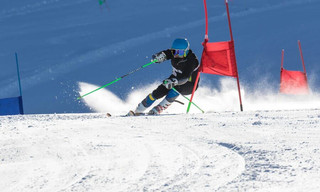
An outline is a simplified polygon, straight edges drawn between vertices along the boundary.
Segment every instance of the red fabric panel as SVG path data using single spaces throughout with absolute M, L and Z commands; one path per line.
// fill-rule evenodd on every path
M 280 85 L 280 93 L 289 94 L 307 94 L 310 92 L 309 91 L 306 74 L 304 72 L 296 71 L 290 71 L 283 69 L 281 70 Z
M 235 56 L 234 45 L 233 41 L 227 41 L 225 42 L 214 42 L 210 43 L 208 42 L 204 44 L 204 49 L 202 54 L 201 63 L 201 72 L 204 73 L 214 74 L 219 75 L 237 77 L 237 69 Z

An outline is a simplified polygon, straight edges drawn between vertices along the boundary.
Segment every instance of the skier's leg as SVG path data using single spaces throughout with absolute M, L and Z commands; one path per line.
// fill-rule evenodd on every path
M 166 97 L 156 106 L 147 113 L 150 114 L 160 114 L 161 112 L 169 107 L 179 95 L 177 92 L 172 89 L 170 89 Z
M 142 113 L 156 101 L 156 100 L 153 96 L 151 92 L 144 100 L 141 101 L 143 102 L 140 102 L 135 110 L 135 113 Z
M 135 111 L 135 113 L 142 113 L 149 107 L 158 99 L 161 98 L 167 94 L 169 90 L 167 90 L 161 83 L 161 85 L 156 88 L 158 89 L 156 89 L 151 93 L 144 99 L 138 105 Z

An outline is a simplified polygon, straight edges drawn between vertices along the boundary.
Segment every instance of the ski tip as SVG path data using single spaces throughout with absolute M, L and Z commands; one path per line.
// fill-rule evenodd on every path
M 128 116 L 136 116 L 136 114 L 131 110 L 125 115 Z
M 128 116 L 142 116 L 147 114 L 144 113 L 135 113 L 135 112 L 131 110 L 125 115 Z

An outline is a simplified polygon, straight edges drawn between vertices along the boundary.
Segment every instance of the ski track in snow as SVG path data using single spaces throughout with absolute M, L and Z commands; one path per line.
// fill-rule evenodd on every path
M 56 115 L 32 115 L 28 117 L 1 119 L 1 128 L 8 128 L 7 133 L 3 133 L 2 147 L 0 152 L 2 160 L 0 168 L 2 173 L 6 173 L 7 177 L 1 187 L 5 191 L 41 190 L 60 191 L 106 191 L 138 191 L 142 190 L 169 191 L 194 190 L 201 186 L 205 185 L 209 188 L 215 188 L 233 179 L 244 170 L 244 160 L 236 153 L 217 144 L 208 144 L 204 142 L 195 141 L 191 138 L 179 136 L 183 131 L 183 126 L 171 127 L 166 131 L 162 130 L 157 127 L 153 130 L 154 124 L 160 124 L 162 120 L 158 118 L 146 118 L 147 122 L 146 128 L 134 122 L 134 118 L 103 118 L 103 116 L 81 115 L 62 116 Z M 66 128 L 59 128 L 59 123 L 68 124 Z M 169 115 L 168 121 L 176 117 Z M 123 125 L 123 121 L 128 122 Z M 199 176 L 203 179 L 198 180 Z M 14 125 L 16 121 L 20 122 Z
M 89 65 L 102 59 L 106 59 L 110 57 L 116 56 L 123 53 L 123 51 L 130 50 L 152 41 L 159 38 L 170 36 L 174 33 L 187 30 L 191 28 L 195 28 L 204 25 L 203 20 L 200 20 L 191 22 L 178 26 L 169 27 L 164 29 L 164 30 L 129 39 L 91 51 L 87 53 L 66 62 L 55 64 L 57 65 L 49 67 L 55 69 L 55 74 L 49 69 L 45 69 L 41 71 L 22 78 L 24 84 L 25 90 L 45 80 L 49 77 L 54 78 L 73 71 L 78 68 Z M 252 8 L 248 10 L 244 11 L 240 11 L 231 13 L 232 17 L 242 17 L 254 14 L 259 14 L 267 11 L 285 8 L 289 6 L 310 3 L 317 2 L 320 0 L 310 0 L 306 1 L 296 0 L 297 1 L 292 1 L 281 3 L 275 5 L 259 8 Z M 9 17 L 31 13 L 38 10 L 41 7 L 49 4 L 58 3 L 63 3 L 58 0 L 51 0 L 24 6 L 22 7 L 7 11 L 3 11 L 0 15 L 0 19 L 2 18 Z M 16 82 L 15 78 L 11 78 L 2 83 L 3 85 L 3 92 L 12 94 L 16 89 Z M 209 20 L 211 22 L 220 20 L 226 17 L 225 13 L 219 16 L 210 17 Z M 84 0 L 77 3 L 87 2 L 89 0 Z
M 185 191 L 317 191 L 320 186 L 319 182 L 320 160 L 320 129 L 320 110 L 293 110 L 288 111 L 225 112 L 202 114 L 182 114 L 154 116 L 129 117 L 113 116 L 108 118 L 105 114 L 66 114 L 11 116 L 0 117 L 0 188 L 5 191 Z

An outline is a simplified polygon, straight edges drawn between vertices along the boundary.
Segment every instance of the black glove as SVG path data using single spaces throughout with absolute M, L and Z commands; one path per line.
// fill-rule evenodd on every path
M 174 86 L 178 84 L 178 80 L 175 78 L 169 78 L 171 79 L 166 79 L 163 81 L 163 85 L 168 89 L 172 89 Z
M 152 61 L 151 59 L 152 62 L 156 60 L 156 63 L 160 63 L 166 60 L 166 54 L 163 52 L 162 52 L 152 55 Z

